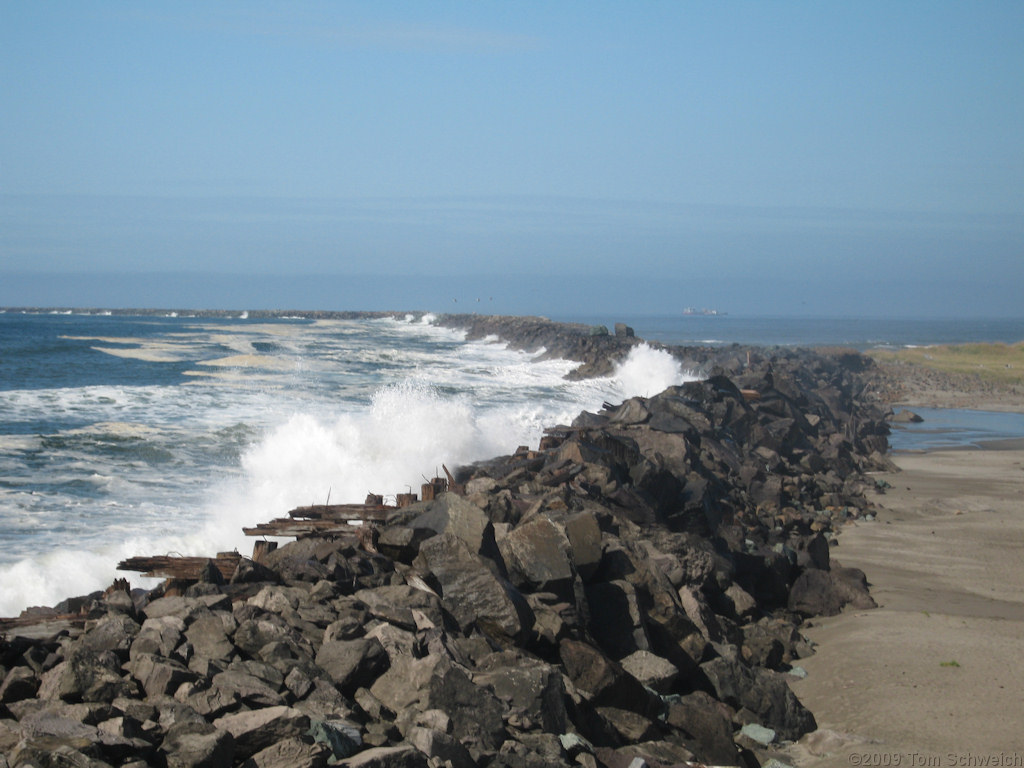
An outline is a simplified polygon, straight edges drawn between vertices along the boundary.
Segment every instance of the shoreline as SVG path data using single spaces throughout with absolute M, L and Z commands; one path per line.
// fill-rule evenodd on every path
M 781 750 L 796 768 L 815 768 L 872 763 L 873 756 L 901 756 L 909 762 L 918 756 L 978 754 L 1005 730 L 999 714 L 1019 708 L 1018 691 L 1024 689 L 1024 675 L 1002 674 L 1009 683 L 996 690 L 1000 665 L 1024 652 L 1023 578 L 1012 572 L 1016 562 L 1007 531 L 1024 534 L 1024 521 L 1014 519 L 1013 503 L 1019 495 L 1024 463 L 1024 438 L 992 441 L 992 446 L 876 455 L 885 442 L 874 430 L 888 404 L 879 392 L 894 393 L 890 371 L 875 377 L 865 355 L 849 350 L 675 347 L 651 344 L 728 377 L 730 390 L 712 381 L 687 391 L 685 397 L 702 399 L 703 413 L 719 412 L 723 394 L 734 403 L 750 400 L 769 417 L 761 426 L 781 426 L 791 416 L 815 439 L 822 410 L 804 425 L 807 414 L 825 402 L 807 367 L 832 377 L 841 370 L 849 425 L 834 435 L 856 435 L 857 468 L 890 487 L 884 494 L 843 488 L 811 498 L 805 511 L 797 485 L 774 487 L 755 461 L 742 469 L 749 477 L 729 490 L 728 502 L 736 512 L 736 542 L 730 554 L 749 566 L 741 525 L 755 538 L 767 565 L 769 547 L 787 541 L 815 564 L 802 563 L 802 571 L 828 572 L 828 555 L 821 571 L 814 539 L 802 527 L 843 534 L 831 541 L 833 574 L 859 569 L 865 573 L 878 608 L 866 609 L 859 599 L 837 615 L 806 620 L 799 631 L 818 646 L 815 655 L 795 654 L 792 661 L 810 673 L 805 680 L 787 674 L 788 684 L 817 720 L 818 728 Z M 703 464 L 710 472 L 704 480 L 713 483 L 734 475 L 726 467 L 737 460 L 725 444 L 714 447 L 726 422 L 707 432 L 695 412 L 668 401 L 648 412 L 649 400 L 636 398 L 619 406 L 606 406 L 603 415 L 581 414 L 582 426 L 552 428 L 559 440 L 548 448 L 566 455 L 544 459 L 544 471 L 526 485 L 521 476 L 505 490 L 510 494 L 527 494 L 518 507 L 497 496 L 485 500 L 487 516 L 501 518 L 507 537 L 520 523 L 517 515 L 533 507 L 557 518 L 573 504 L 633 505 L 633 522 L 645 528 L 662 514 L 661 496 L 683 490 Z M 596 335 L 591 327 L 536 318 L 467 315 L 439 316 L 439 324 L 466 329 L 468 339 L 497 335 L 511 347 L 579 361 L 576 377 L 599 375 L 641 341 L 627 327 Z M 741 584 L 763 605 L 755 587 L 772 569 L 743 580 L 738 572 L 716 586 L 704 581 L 689 595 L 698 602 L 691 617 L 706 642 L 733 643 L 745 654 L 762 652 L 736 600 L 751 597 Z M 622 495 L 613 478 L 621 473 L 614 462 L 605 468 L 584 438 L 587 430 L 604 436 L 594 446 L 635 438 L 649 455 L 629 468 L 637 489 L 651 498 Z M 690 635 L 684 652 L 673 660 L 684 669 L 688 653 L 704 665 L 709 678 L 739 661 L 718 650 L 697 652 L 698 635 Z M 517 457 L 499 457 L 457 470 L 458 482 L 494 483 L 493 470 L 507 472 Z M 660 435 L 694 434 L 713 450 L 690 456 L 686 440 L 669 453 L 667 438 L 648 434 L 652 429 Z M 733 706 L 732 728 L 739 729 L 747 705 L 731 700 L 726 683 L 714 682 L 717 697 Z M 544 579 L 531 583 L 525 559 L 517 586 L 532 597 L 543 594 Z M 828 496 L 837 510 L 828 521 L 805 516 Z M 741 733 L 734 744 L 766 758 L 769 753 Z M 233 595 L 226 587 L 194 594 L 193 598 Z M 756 668 L 783 675 L 786 667 L 766 662 Z M 970 384 L 960 380 L 955 397 L 971 397 Z M 862 494 L 867 503 L 857 513 L 845 507 Z M 758 461 L 781 459 L 766 444 Z M 723 745 L 686 743 L 712 754 Z M 529 472 L 538 472 L 541 450 L 529 459 Z M 513 550 L 502 550 L 495 562 L 515 561 Z M 781 720 L 777 726 L 796 732 L 805 726 Z M 394 316 L 414 313 L 344 313 L 353 316 Z M 1011 396 L 998 400 L 1011 411 L 1020 407 Z M 667 560 L 683 554 L 685 548 L 658 554 Z M 675 492 L 668 476 L 688 479 Z M 999 749 L 1024 751 L 1017 739 Z M 622 734 L 637 724 L 624 721 L 615 726 Z M 786 525 L 778 543 L 771 527 Z M 635 637 L 613 638 L 616 644 L 637 642 Z M 703 604 L 703 589 L 719 602 Z M 660 420 L 658 428 L 647 425 L 652 413 Z M 1005 587 L 990 587 L 1009 572 Z M 734 591 L 727 595 L 725 586 L 735 575 Z M 782 507 L 785 499 L 794 500 L 797 510 Z M 933 380 L 932 398 L 943 389 Z M 903 471 L 877 471 L 893 464 Z M 653 580 L 632 586 L 648 590 Z M 876 386 L 887 375 L 890 388 Z M 674 540 L 662 532 L 661 544 Z M 145 612 L 145 603 L 131 609 Z
M 143 551 L 118 566 L 170 579 L 154 591 L 130 590 L 127 582 L 26 615 L 62 625 L 61 635 L 17 634 L 0 661 L 8 670 L 0 692 L 0 739 L 25 759 L 49 743 L 36 737 L 85 713 L 105 726 L 82 735 L 85 751 L 105 757 L 126 749 L 173 755 L 184 750 L 167 707 L 190 706 L 202 735 L 238 765 L 263 748 L 248 729 L 267 717 L 282 736 L 327 715 L 358 733 L 361 744 L 417 756 L 411 765 L 455 754 L 459 764 L 499 764 L 506 749 L 542 764 L 569 764 L 585 752 L 584 765 L 612 766 L 640 757 L 652 764 L 697 761 L 718 765 L 749 763 L 773 739 L 795 739 L 814 729 L 814 716 L 788 690 L 785 671 L 808 651 L 797 630 L 803 618 L 871 602 L 859 573 L 828 571 L 828 541 L 843 520 L 869 515 L 864 472 L 890 466 L 885 457 L 885 409 L 858 399 L 865 359 L 852 352 L 717 351 L 708 378 L 578 415 L 571 424 L 549 427 L 539 447 L 463 466 L 423 486 L 422 500 L 385 508 L 380 501 L 298 509 L 245 533 L 297 539 L 282 546 L 254 547 L 252 560 L 235 553 L 171 559 Z M 640 341 L 627 331 L 595 335 L 542 320 L 488 319 L 473 332 L 515 334 L 519 348 L 549 345 L 549 333 L 562 333 L 572 358 L 597 367 Z M 327 747 L 308 738 L 295 746 L 321 765 Z M 119 720 L 116 745 L 106 742 L 107 720 Z M 438 709 L 454 724 L 435 729 Z M 352 530 L 350 517 L 375 524 Z M 483 713 L 488 721 L 483 733 L 474 717 Z
M 1016 662 L 1024 651 L 1024 573 L 1020 572 L 1017 544 L 1024 536 L 1024 515 L 1020 514 L 1019 499 L 1024 486 L 1024 450 L 1019 446 L 997 450 L 940 451 L 892 456 L 900 472 L 874 475 L 892 486 L 874 499 L 879 508 L 875 521 L 846 525 L 834 557 L 866 572 L 878 607 L 809 622 L 804 631 L 817 645 L 816 654 L 803 662 L 809 677 L 791 684 L 795 692 L 817 715 L 821 734 L 808 736 L 788 752 L 797 768 L 882 764 L 877 759 L 903 760 L 904 765 L 956 765 L 958 760 L 996 754 L 1024 756 L 1024 734 L 1014 727 L 1011 713 L 1021 711 L 1024 672 Z

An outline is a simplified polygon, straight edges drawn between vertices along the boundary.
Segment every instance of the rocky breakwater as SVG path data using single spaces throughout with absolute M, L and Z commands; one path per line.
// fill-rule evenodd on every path
M 689 763 L 754 766 L 768 761 L 772 743 L 797 739 L 817 726 L 785 682 L 800 658 L 813 651 L 798 629 L 806 617 L 872 605 L 863 574 L 835 563 L 829 548 L 842 521 L 865 514 L 865 472 L 884 462 L 884 414 L 854 398 L 860 381 L 853 360 L 837 356 L 795 354 L 755 360 L 650 398 L 635 398 L 549 430 L 539 447 L 455 469 L 448 492 L 387 512 L 355 535 L 313 533 L 223 568 L 210 561 L 189 580 L 174 580 L 148 593 L 124 585 L 28 613 L 42 628 L 7 624 L 0 651 L 0 766 L 456 766 L 665 766 Z
M 590 326 L 583 324 L 552 321 L 544 317 L 459 314 L 449 314 L 437 317 L 434 322 L 440 326 L 465 330 L 467 340 L 479 340 L 491 337 L 499 339 L 513 349 L 540 353 L 539 359 L 565 359 L 579 362 L 580 366 L 568 375 L 571 380 L 611 375 L 616 364 L 625 358 L 631 348 L 643 342 L 630 327 L 617 322 L 612 332 L 605 326 Z

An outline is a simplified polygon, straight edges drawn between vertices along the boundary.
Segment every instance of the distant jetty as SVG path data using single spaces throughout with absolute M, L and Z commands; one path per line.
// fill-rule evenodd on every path
M 723 316 L 727 314 L 726 312 L 722 312 L 714 309 L 689 307 L 683 309 L 682 315 L 687 316 Z

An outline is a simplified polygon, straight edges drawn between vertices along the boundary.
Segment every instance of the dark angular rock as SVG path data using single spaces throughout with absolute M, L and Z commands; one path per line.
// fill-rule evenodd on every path
M 275 680 L 268 680 L 256 670 L 237 662 L 229 668 L 212 676 L 211 683 L 212 687 L 220 691 L 219 701 L 226 701 L 236 696 L 245 705 L 253 708 L 279 706 L 286 702 L 281 692 L 283 680 L 279 672 Z
M 166 616 L 155 618 L 149 618 L 144 621 L 140 630 L 134 639 L 129 650 L 129 655 L 131 659 L 144 654 L 166 657 L 170 657 L 182 640 L 185 629 L 185 623 L 183 619 L 177 616 Z
M 560 645 L 560 656 L 567 675 L 577 689 L 596 707 L 604 706 L 630 710 L 645 716 L 657 716 L 661 709 L 660 701 L 618 663 L 591 646 L 578 641 L 566 639 Z
M 142 654 L 128 662 L 126 667 L 131 674 L 142 686 L 149 697 L 155 697 L 163 695 L 172 694 L 182 683 L 195 681 L 198 676 L 179 661 L 147 654 Z
M 406 585 L 390 585 L 356 592 L 352 597 L 365 606 L 370 616 L 409 631 L 416 631 L 425 618 L 432 626 L 442 627 L 445 621 L 440 599 L 432 593 Z
M 272 642 L 281 642 L 295 638 L 296 634 L 283 620 L 273 614 L 262 613 L 259 617 L 246 619 L 240 622 L 232 638 L 235 646 L 248 657 L 255 657 L 263 647 Z
M 431 759 L 443 762 L 455 768 L 473 768 L 478 764 L 467 749 L 453 736 L 438 730 L 422 727 L 413 727 L 407 733 L 406 740 L 426 756 Z
M 279 579 L 275 571 L 256 561 L 246 558 L 241 558 L 238 563 L 230 579 L 229 583 L 233 585 L 242 584 L 250 584 L 266 582 L 272 582 L 276 583 Z
M 621 659 L 639 650 L 651 650 L 644 623 L 644 618 L 634 586 L 624 579 L 616 581 L 592 583 L 586 587 L 586 596 L 590 614 L 589 629 L 601 648 L 612 658 Z
M 511 584 L 481 565 L 480 559 L 454 534 L 446 532 L 430 539 L 422 544 L 414 565 L 419 571 L 435 580 L 439 587 L 443 605 L 465 631 L 474 626 L 496 638 L 521 639 L 533 625 L 533 616 L 525 599 Z
M 206 613 L 213 610 L 231 610 L 231 600 L 225 595 L 217 594 L 194 598 L 178 596 L 167 596 L 156 599 L 146 605 L 144 610 L 147 619 L 154 619 L 169 616 L 175 616 L 182 619 L 188 626 L 197 615 Z
M 191 645 L 195 654 L 202 658 L 225 663 L 229 662 L 235 654 L 235 647 L 228 637 L 228 629 L 234 630 L 234 620 L 230 614 L 217 615 L 212 613 L 207 615 L 196 618 L 185 632 L 185 637 Z
M 241 704 L 241 697 L 237 690 L 231 690 L 215 686 L 199 688 L 185 684 L 176 692 L 176 697 L 185 704 L 207 719 L 217 718 L 239 708 Z
M 865 575 L 858 569 L 833 568 L 828 571 L 810 568 L 803 571 L 794 583 L 789 594 L 789 609 L 806 616 L 829 616 L 838 614 L 848 604 L 859 609 L 872 608 L 876 606 L 867 589 Z
M 308 716 L 296 709 L 285 706 L 274 706 L 261 709 L 228 715 L 214 721 L 213 725 L 219 730 L 228 732 L 234 737 L 236 757 L 249 757 L 262 750 L 286 739 L 300 737 L 309 729 L 310 723 Z
M 630 710 L 612 707 L 597 707 L 596 711 L 614 731 L 620 743 L 633 744 L 657 739 L 662 733 L 656 721 Z
M 325 642 L 318 651 L 316 657 L 316 664 L 326 672 L 342 692 L 350 694 L 358 688 L 371 686 L 376 679 L 387 670 L 389 663 L 388 656 L 380 642 L 374 638 L 359 638 L 352 640 L 338 640 Z
M 370 691 L 375 699 L 380 702 L 392 712 L 396 713 L 412 710 L 428 708 L 429 692 L 431 681 L 437 668 L 450 665 L 450 660 L 440 655 L 434 654 L 422 658 L 400 657 L 393 660 L 389 669 L 370 686 Z
M 569 555 L 570 543 L 564 531 L 545 517 L 536 516 L 515 527 L 501 541 L 499 545 L 513 583 L 527 591 L 544 591 L 554 593 L 570 601 L 574 595 L 573 584 L 575 576 Z
M 737 751 L 734 743 L 731 719 L 725 706 L 716 701 L 703 691 L 698 691 L 687 695 L 669 704 L 666 721 L 669 725 L 682 731 L 688 739 L 688 745 L 698 760 L 709 765 L 737 765 Z
M 789 688 L 781 674 L 760 668 L 751 667 L 739 661 L 720 657 L 701 665 L 701 669 L 709 680 L 718 699 L 737 709 L 746 708 L 756 715 L 762 724 L 775 730 L 786 739 L 795 740 L 816 728 L 814 717 L 799 701 Z
M 600 566 L 602 555 L 602 535 L 596 516 L 593 512 L 582 512 L 564 520 L 564 529 L 570 545 L 569 552 L 572 563 L 580 577 L 585 582 L 589 581 L 597 571 Z
M 329 756 L 335 759 L 344 759 L 360 751 L 364 747 L 360 729 L 350 722 L 339 720 L 319 720 L 313 719 L 308 735 L 318 744 L 323 745 Z
M 140 629 L 139 624 L 129 615 L 125 613 L 112 613 L 88 624 L 85 632 L 78 640 L 79 647 L 95 651 L 112 651 L 122 660 L 127 660 L 130 648 Z
M 109 702 L 119 696 L 132 696 L 136 688 L 131 680 L 121 677 L 120 661 L 112 651 L 93 651 L 87 648 L 75 647 L 66 657 L 65 661 L 44 675 L 39 694 L 43 698 L 59 698 L 69 702 Z
M 32 669 L 26 666 L 16 666 L 9 670 L 0 684 L 0 703 L 10 703 L 34 697 L 39 687 L 40 681 Z
M 351 757 L 335 763 L 343 768 L 428 768 L 427 756 L 411 745 L 392 747 L 378 747 L 365 750 Z
M 473 675 L 473 682 L 491 691 L 510 708 L 520 713 L 520 719 L 528 720 L 533 727 L 539 727 L 548 733 L 563 733 L 567 729 L 568 717 L 565 703 L 566 689 L 561 671 L 556 667 L 533 659 L 509 652 L 489 656 Z
M 208 726 L 202 727 L 195 727 L 170 731 L 160 747 L 168 768 L 218 768 L 232 764 L 235 757 L 235 744 L 233 736 L 228 732 Z
M 680 676 L 678 668 L 666 659 L 645 650 L 638 650 L 621 660 L 623 668 L 645 686 L 663 695 L 671 692 Z
M 323 745 L 318 743 L 310 744 L 298 738 L 292 737 L 275 743 L 261 750 L 242 763 L 242 768 L 320 768 L 326 765 L 330 754 L 329 749 Z
M 463 671 L 453 665 L 437 665 L 429 683 L 428 707 L 446 712 L 452 722 L 452 735 L 468 748 L 475 759 L 488 752 L 496 751 L 507 736 L 503 720 L 506 708 L 496 696 L 484 688 L 473 683 Z
M 437 534 L 449 533 L 463 542 L 472 553 L 487 558 L 493 562 L 500 564 L 500 556 L 495 542 L 493 525 L 480 508 L 453 493 L 445 493 L 434 500 L 423 505 L 427 508 L 409 523 L 410 528 L 428 529 Z
M 384 527 L 380 532 L 376 545 L 379 552 L 400 563 L 411 564 L 419 551 L 419 546 L 427 539 L 433 536 L 437 532 L 425 527 L 416 528 L 398 525 Z

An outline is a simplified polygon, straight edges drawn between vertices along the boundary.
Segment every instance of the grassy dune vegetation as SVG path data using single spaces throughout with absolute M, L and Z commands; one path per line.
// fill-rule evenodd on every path
M 871 357 L 881 362 L 896 362 L 916 365 L 949 373 L 974 374 L 987 381 L 1010 385 L 1024 383 L 1024 341 L 1015 344 L 989 343 L 922 347 L 894 350 L 874 350 L 869 353 Z

